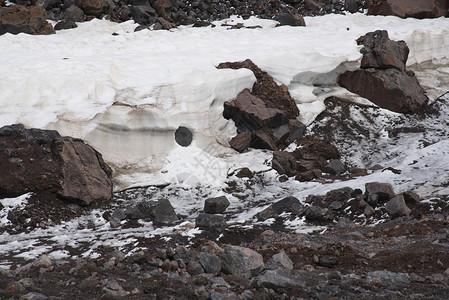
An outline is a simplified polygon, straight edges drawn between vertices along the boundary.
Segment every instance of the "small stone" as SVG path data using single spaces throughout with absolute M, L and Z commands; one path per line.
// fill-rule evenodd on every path
M 205 201 L 204 208 L 204 212 L 210 214 L 218 214 L 223 213 L 230 204 L 230 203 L 226 196 L 219 196 L 221 197 L 210 198 Z
M 368 218 L 372 216 L 375 212 L 375 209 L 368 205 L 364 208 L 364 215 Z
M 318 264 L 321 266 L 330 268 L 338 264 L 338 258 L 335 256 L 334 256 L 327 255 L 319 257 L 319 259 Z

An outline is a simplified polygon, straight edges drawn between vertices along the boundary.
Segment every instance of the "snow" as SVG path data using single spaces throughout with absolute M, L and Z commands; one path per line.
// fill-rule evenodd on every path
M 32 193 L 33 192 L 31 192 L 20 196 L 12 198 L 6 198 L 0 199 L 0 202 L 4 208 L 0 210 L 0 222 L 1 226 L 3 226 L 11 224 L 11 221 L 8 220 L 8 213 L 13 210 L 19 210 L 24 208 L 27 203 L 29 197 L 31 197 Z
M 276 21 L 253 18 L 245 20 L 236 17 L 216 23 L 217 27 L 195 28 L 187 26 L 167 31 L 133 31 L 137 25 L 131 21 L 119 24 L 99 19 L 77 24 L 79 28 L 61 31 L 49 36 L 14 35 L 6 34 L 0 37 L 3 52 L 0 61 L 0 72 L 7 74 L 0 83 L 0 126 L 20 122 L 29 127 L 56 129 L 62 134 L 83 138 L 95 147 L 113 167 L 116 175 L 116 189 L 122 189 L 136 185 L 163 184 L 179 175 L 167 166 L 180 157 L 203 157 L 202 162 L 207 162 L 211 156 L 232 161 L 236 159 L 227 143 L 236 132 L 233 122 L 224 119 L 221 115 L 224 102 L 233 99 L 243 88 L 251 88 L 255 78 L 249 70 L 219 70 L 215 68 L 220 62 L 239 61 L 249 58 L 279 82 L 287 85 L 302 112 L 299 120 L 308 124 L 324 109 L 323 100 L 331 95 L 350 95 L 347 91 L 335 85 L 338 74 L 358 67 L 361 56 L 355 40 L 366 32 L 382 29 L 388 30 L 392 39 L 403 39 L 408 43 L 410 50 L 408 66 L 426 61 L 445 66 L 449 57 L 449 20 L 444 18 L 424 20 L 354 14 L 305 18 L 308 27 L 275 27 Z M 175 143 L 173 135 L 178 126 L 185 126 L 194 132 L 193 147 L 181 148 Z M 222 23 L 232 24 L 243 23 L 247 26 L 259 25 L 264 28 L 231 30 Z M 193 179 L 203 183 L 220 177 L 195 174 Z M 435 89 L 435 85 L 427 80 L 433 99 L 445 89 Z M 425 70 L 417 74 L 426 80 L 429 73 Z M 210 172 L 221 171 L 225 169 L 221 167 Z M 439 82 L 440 85 L 447 86 L 447 82 Z

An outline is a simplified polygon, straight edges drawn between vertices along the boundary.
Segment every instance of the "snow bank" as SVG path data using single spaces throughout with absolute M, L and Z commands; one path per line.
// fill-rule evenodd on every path
M 252 26 L 259 24 L 264 28 L 232 30 L 222 26 L 203 28 L 184 27 L 168 31 L 134 31 L 136 24 L 129 22 L 119 24 L 97 19 L 79 25 L 76 29 L 61 31 L 52 36 L 10 35 L 0 36 L 1 51 L 0 70 L 5 75 L 0 83 L 0 126 L 19 122 L 31 127 L 57 129 L 62 134 L 83 138 L 99 150 L 114 168 L 121 189 L 136 182 L 136 174 L 145 174 L 164 169 L 164 176 L 149 176 L 148 180 L 154 177 L 167 179 L 185 171 L 166 167 L 175 159 L 204 157 L 204 162 L 233 154 L 226 144 L 235 131 L 234 123 L 221 118 L 223 102 L 234 98 L 242 89 L 251 87 L 255 79 L 249 70 L 218 70 L 214 67 L 224 61 L 239 61 L 249 58 L 278 81 L 288 86 L 301 111 L 300 119 L 308 125 L 323 108 L 323 100 L 330 95 L 348 95 L 347 91 L 336 86 L 335 81 L 340 73 L 357 68 L 361 57 L 355 40 L 366 32 L 382 29 L 388 30 L 391 39 L 404 39 L 410 47 L 409 65 L 430 61 L 436 64 L 446 64 L 449 57 L 449 19 L 422 20 L 354 14 L 306 18 L 307 27 L 275 27 L 276 21 L 251 19 L 246 21 L 237 18 L 225 21 L 229 23 L 246 22 Z M 194 142 L 191 147 L 182 148 L 174 142 L 174 132 L 179 126 L 185 126 L 193 132 Z M 189 165 L 199 168 L 197 173 L 204 174 L 205 168 L 191 161 Z M 198 182 L 209 182 L 208 178 L 197 175 Z M 424 71 L 417 75 L 428 78 L 428 72 Z M 440 81 L 440 85 L 448 85 L 446 81 Z M 448 89 L 442 88 L 431 95 Z

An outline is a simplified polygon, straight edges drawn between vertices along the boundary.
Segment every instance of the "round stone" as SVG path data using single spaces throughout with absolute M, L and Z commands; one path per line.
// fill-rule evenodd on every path
M 181 126 L 176 130 L 175 135 L 175 141 L 181 146 L 186 147 L 190 145 L 193 139 L 193 135 L 191 131 L 188 128 Z

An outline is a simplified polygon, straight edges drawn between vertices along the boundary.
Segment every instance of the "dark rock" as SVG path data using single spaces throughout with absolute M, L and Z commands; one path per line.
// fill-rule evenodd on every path
M 404 18 L 411 17 L 420 19 L 427 18 L 436 18 L 444 16 L 448 13 L 449 3 L 445 0 L 427 0 L 423 1 L 417 0 L 367 0 L 366 5 L 369 15 L 392 15 Z
M 72 20 L 64 20 L 57 23 L 54 28 L 56 30 L 60 30 L 76 28 L 77 27 L 76 23 Z
M 273 153 L 272 166 L 280 175 L 285 174 L 288 176 L 293 176 L 295 175 L 297 166 L 295 157 L 291 154 L 289 152 L 283 151 L 274 151 Z
M 75 0 L 75 5 L 79 7 L 84 11 L 86 15 L 91 15 L 96 17 L 99 18 L 107 12 L 109 8 L 109 2 L 106 0 Z
M 333 218 L 332 214 L 327 208 L 323 208 L 316 206 L 310 206 L 305 209 L 304 214 L 307 220 L 312 221 L 325 221 L 330 220 Z
M 411 212 L 412 211 L 408 208 L 402 195 L 398 195 L 394 197 L 391 200 L 385 204 L 385 208 L 387 212 L 390 216 L 391 218 L 395 218 L 403 216 L 408 216 Z
M 218 214 L 223 213 L 230 204 L 230 203 L 226 196 L 221 196 L 214 198 L 210 198 L 205 201 L 204 208 L 204 212 L 210 214 Z
M 307 171 L 301 172 L 300 172 L 295 176 L 295 180 L 302 182 L 312 181 L 312 180 L 316 178 L 316 176 L 314 172 L 310 170 Z
M 230 62 L 219 64 L 218 69 L 228 68 L 235 69 L 246 68 L 252 70 L 257 80 L 252 89 L 252 94 L 261 99 L 266 103 L 268 107 L 277 109 L 284 112 L 288 118 L 294 118 L 299 115 L 299 111 L 294 100 L 289 94 L 287 86 L 283 85 L 280 86 L 275 83 L 272 77 L 258 67 L 250 60 L 246 60 L 242 62 L 228 63 Z
M 368 33 L 356 40 L 358 45 L 363 45 L 362 53 L 363 55 L 360 68 L 365 69 L 371 68 L 380 69 L 396 68 L 400 71 L 406 71 L 406 62 L 408 57 L 409 51 L 407 44 L 403 41 L 392 41 L 389 39 L 388 32 L 384 30 L 376 30 L 378 31 Z
M 239 152 L 242 152 L 248 149 L 248 147 L 250 147 L 252 139 L 252 134 L 249 132 L 242 132 L 238 134 L 238 135 L 231 139 L 229 143 L 231 147 Z
M 153 7 L 156 11 L 159 16 L 163 18 L 167 17 L 169 15 L 172 8 L 172 1 L 170 0 L 156 0 L 151 3 Z
M 279 150 L 279 146 L 276 143 L 275 139 L 272 134 L 271 132 L 264 130 L 257 130 L 253 132 L 253 138 L 250 146 L 257 149 L 266 149 L 274 151 Z
M 130 7 L 130 12 L 135 22 L 140 24 L 143 25 L 148 25 L 153 24 L 156 18 L 156 11 L 148 4 L 145 5 L 134 5 Z
M 306 24 L 303 17 L 301 15 L 289 13 L 281 13 L 283 14 L 279 14 L 276 18 L 277 21 L 279 21 L 280 26 L 306 26 Z
M 254 177 L 254 175 L 249 168 L 244 168 L 240 169 L 236 174 L 235 176 L 239 178 L 248 178 L 250 179 Z
M 360 11 L 363 9 L 364 5 L 364 1 L 362 0 L 345 0 L 345 2 L 344 6 L 345 10 L 351 13 L 355 13 Z
M 44 192 L 51 192 L 65 200 L 83 205 L 88 205 L 95 202 L 109 201 L 112 197 L 111 169 L 103 160 L 101 154 L 81 140 L 68 137 L 62 137 L 55 131 L 32 129 L 25 129 L 23 125 L 13 125 L 0 128 L 0 174 L 0 197 L 15 197 L 31 191 L 35 193 Z
M 369 198 L 371 194 L 377 194 L 379 198 L 375 200 L 377 201 L 378 200 L 384 202 L 388 201 L 395 196 L 395 194 L 392 185 L 388 183 L 371 182 L 365 184 L 365 188 L 366 194 Z M 368 202 L 370 204 L 371 204 L 369 200 Z
M 163 29 L 168 30 L 172 29 L 176 27 L 176 25 L 168 21 L 161 17 L 158 17 L 155 22 L 153 30 L 154 29 Z M 156 28 L 156 25 L 160 24 L 160 28 Z
M 63 14 L 65 20 L 71 20 L 75 22 L 81 22 L 86 20 L 86 16 L 83 10 L 80 8 L 74 5 L 72 5 L 65 10 Z
M 34 6 L 27 7 L 20 5 L 13 5 L 6 7 L 0 7 L 0 35 L 7 33 L 18 34 L 18 33 L 37 34 L 51 34 L 55 32 L 51 24 L 46 21 L 46 12 L 43 8 Z
M 193 260 L 189 262 L 187 266 L 187 271 L 190 275 L 194 276 L 196 275 L 203 274 L 204 272 L 204 270 L 201 264 L 198 262 L 194 260 Z
M 221 256 L 222 268 L 225 273 L 236 275 L 245 278 L 251 278 L 259 274 L 265 267 L 262 255 L 248 248 L 241 247 L 237 246 L 227 246 Z
M 404 273 L 397 273 L 389 271 L 372 271 L 367 274 L 366 279 L 370 284 L 385 284 L 387 283 L 393 285 L 406 286 L 410 285 L 410 277 L 408 274 Z
M 268 107 L 263 100 L 251 94 L 250 90 L 246 89 L 238 95 L 236 99 L 229 102 L 225 102 L 223 116 L 227 119 L 232 119 L 240 130 L 256 130 L 265 127 L 276 128 L 288 122 L 288 119 L 283 112 L 277 109 Z
M 343 203 L 340 201 L 333 201 L 329 206 L 328 208 L 331 210 L 338 210 L 342 208 L 343 207 Z
M 189 146 L 192 143 L 193 139 L 193 135 L 191 131 L 187 128 L 183 126 L 179 126 L 175 132 L 175 140 L 180 146 L 185 147 Z
M 293 269 L 293 263 L 286 253 L 283 250 L 277 254 L 273 255 L 271 259 L 267 261 L 266 265 L 266 269 L 270 270 L 279 269 Z
M 217 229 L 219 230 L 227 226 L 226 222 L 224 217 L 220 215 L 210 214 L 204 213 L 200 213 L 196 219 L 195 222 L 195 227 L 197 227 L 203 229 Z
M 354 167 L 350 167 L 348 170 L 351 175 L 351 176 L 356 177 L 366 176 L 368 173 L 366 169 L 362 168 Z
M 297 198 L 292 196 L 288 196 L 279 201 L 272 204 L 267 208 L 256 215 L 257 219 L 263 221 L 272 218 L 276 218 L 281 214 L 285 212 L 289 212 L 295 215 L 300 215 L 304 212 L 304 207 Z
M 206 273 L 213 274 L 217 274 L 220 272 L 221 268 L 221 262 L 219 258 L 216 255 L 202 252 L 201 251 L 198 255 L 198 259 L 199 259 L 201 265 Z
M 367 34 L 359 38 L 357 42 L 365 46 L 361 51 L 363 55 L 361 66 L 362 69 L 342 74 L 338 80 L 338 83 L 350 91 L 356 93 L 383 108 L 402 113 L 415 112 L 427 104 L 428 99 L 424 91 L 413 72 L 406 71 L 405 65 L 408 54 L 408 48 L 404 41 L 396 42 L 389 40 L 387 31 L 375 31 Z
M 288 124 L 290 133 L 289 134 L 289 141 L 292 142 L 299 138 L 301 138 L 304 136 L 306 128 L 306 125 L 295 119 L 290 119 Z
M 325 160 L 332 159 L 340 159 L 340 154 L 337 148 L 333 145 L 332 145 L 330 141 L 325 140 L 321 140 L 314 136 L 308 136 L 296 140 L 299 147 L 300 146 L 303 153 L 310 154 L 317 156 L 322 156 Z
M 324 255 L 324 256 L 319 257 L 318 264 L 319 265 L 321 266 L 330 268 L 338 264 L 338 258 L 335 256 L 328 255 Z
M 165 199 L 161 199 L 156 202 L 145 201 L 141 202 L 137 205 L 137 214 L 141 214 L 140 218 L 146 219 L 147 218 L 151 219 L 155 224 L 160 225 L 169 225 L 174 223 L 179 220 L 179 219 L 174 210 L 174 209 L 169 200 Z
M 408 192 L 405 192 L 401 195 L 403 196 L 406 203 L 412 205 L 419 205 L 421 200 L 419 195 L 411 191 L 406 191 Z
M 345 167 L 341 161 L 337 159 L 331 159 L 328 164 L 323 168 L 323 172 L 328 173 L 335 175 L 339 175 L 345 172 L 346 171 Z

